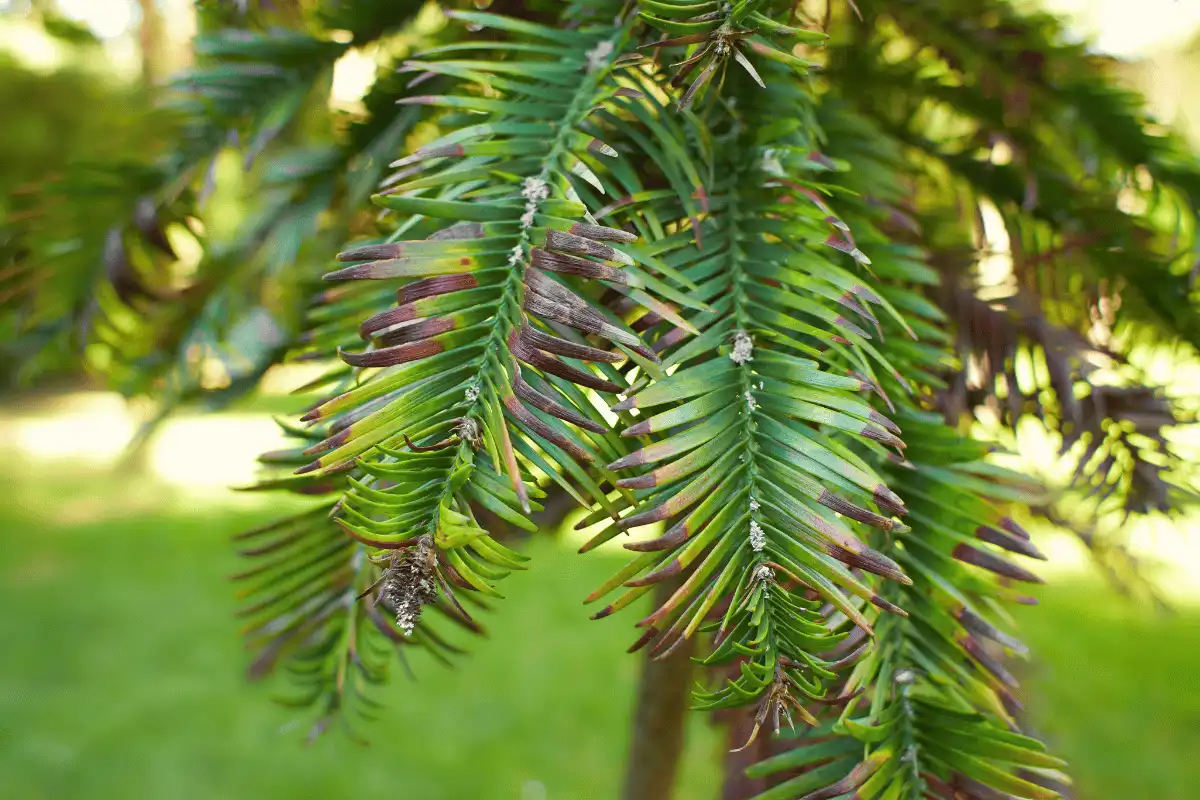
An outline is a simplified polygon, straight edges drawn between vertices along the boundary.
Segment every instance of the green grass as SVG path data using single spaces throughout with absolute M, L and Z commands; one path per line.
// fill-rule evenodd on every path
M 98 514 L 97 521 L 64 525 L 39 522 L 31 509 L 0 510 L 0 772 L 4 798 L 203 798 L 600 798 L 617 797 L 638 660 L 623 653 L 635 637 L 631 617 L 590 623 L 580 599 L 616 567 L 611 556 L 582 558 L 546 539 L 532 544 L 536 568 L 506 581 L 508 600 L 485 620 L 490 633 L 454 671 L 414 657 L 415 684 L 397 666 L 384 719 L 361 728 L 372 744 L 364 748 L 335 733 L 306 748 L 302 743 L 310 717 L 273 705 L 269 689 L 242 681 L 244 655 L 236 638 L 231 587 L 225 577 L 235 569 L 227 536 L 263 518 L 263 513 L 224 513 L 199 506 L 122 517 L 122 486 L 97 482 L 86 496 L 55 497 L 55 486 L 17 485 L 28 507 L 41 503 L 50 517 Z M 692 728 L 684 798 L 709 798 L 718 776 L 716 736 L 698 716 Z
M 5 469 L 8 507 L 0 508 L 0 778 L 5 799 L 50 798 L 296 798 L 364 797 L 592 800 L 617 797 L 638 660 L 624 654 L 634 616 L 589 623 L 579 599 L 615 567 L 612 555 L 579 556 L 547 539 L 533 543 L 534 569 L 506 580 L 508 599 L 486 621 L 491 634 L 452 672 L 416 659 L 417 683 L 410 683 L 397 668 L 383 720 L 364 728 L 372 746 L 363 748 L 334 733 L 308 748 L 300 744 L 309 718 L 271 704 L 269 687 L 245 685 L 240 674 L 245 660 L 236 636 L 229 574 L 236 568 L 227 536 L 271 514 L 263 509 L 217 507 L 176 499 L 150 483 L 84 478 L 15 477 Z M 1099 585 L 1048 587 L 1041 607 L 1021 612 L 1025 637 L 1043 658 L 1027 670 L 1032 719 L 1071 764 L 1082 798 L 1093 800 L 1195 800 L 1200 789 L 1200 690 L 1194 676 L 1200 660 L 1200 616 L 1192 611 L 1170 619 L 1141 616 Z M 719 737 L 698 714 L 692 721 L 682 799 L 706 800 L 717 796 Z
M 1160 616 L 1129 604 L 1100 582 L 1080 582 L 1045 588 L 1040 607 L 1024 609 L 1020 615 L 1024 638 L 1037 658 L 1026 670 L 1030 718 L 1057 753 L 1069 761 L 1079 797 L 1094 800 L 1197 800 L 1200 790 L 1200 608 L 1179 608 L 1174 616 Z

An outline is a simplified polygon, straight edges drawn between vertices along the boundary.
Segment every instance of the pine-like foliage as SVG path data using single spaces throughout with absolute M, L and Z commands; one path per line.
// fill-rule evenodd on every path
M 1200 168 L 1175 139 L 1157 130 L 1082 47 L 1065 44 L 1053 18 L 1020 14 L 1002 0 L 862 0 L 814 22 L 781 0 L 503 2 L 430 6 L 369 0 L 327 0 L 305 14 L 288 5 L 208 8 L 199 66 L 172 86 L 180 143 L 127 184 L 129 216 L 89 222 L 66 259 L 47 238 L 11 274 L 61 270 L 62 286 L 19 294 L 17 326 L 83 340 L 92 363 L 130 390 L 175 400 L 206 393 L 200 366 L 215 357 L 226 362 L 231 395 L 283 359 L 324 362 L 308 413 L 285 426 L 295 446 L 265 455 L 262 489 L 312 496 L 311 509 L 241 536 L 243 614 L 255 678 L 288 666 L 296 704 L 319 707 L 315 734 L 352 713 L 377 715 L 369 688 L 387 678 L 393 652 L 419 646 L 443 661 L 458 653 L 514 572 L 537 567 L 518 551 L 545 499 L 562 492 L 584 508 L 585 552 L 614 539 L 632 553 L 626 565 L 587 597 L 609 618 L 666 581 L 673 590 L 639 622 L 633 648 L 663 659 L 687 642 L 704 668 L 693 696 L 698 709 L 741 709 L 763 761 L 746 772 L 760 798 L 1051 798 L 1063 764 L 1023 732 L 1009 658 L 1024 654 L 1003 604 L 1029 601 L 1013 584 L 1039 581 L 1021 560 L 1042 557 L 1016 518 L 1032 510 L 1076 527 L 1106 556 L 1120 549 L 1113 519 L 1176 510 L 1194 497 L 1169 429 L 1187 418 L 1182 404 L 1147 385 L 1129 355 L 1137 341 L 1200 343 L 1189 271 L 1196 258 Z M 228 241 L 210 242 L 185 281 L 163 229 L 180 219 L 200 239 L 208 165 L 230 146 L 256 167 L 257 208 Z M 988 452 L 1031 416 L 1057 434 L 1075 475 L 1054 487 L 995 466 Z M 342 53 L 378 41 L 392 58 L 364 99 L 362 117 L 322 124 L 322 86 Z M 976 268 L 988 249 L 983 213 L 998 212 L 1010 244 L 1011 275 L 985 295 Z M 983 421 L 992 443 L 967 435 L 969 420 Z

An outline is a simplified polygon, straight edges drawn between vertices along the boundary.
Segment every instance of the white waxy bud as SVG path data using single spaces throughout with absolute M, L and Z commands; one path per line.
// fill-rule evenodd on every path
M 729 357 L 735 363 L 741 365 L 753 360 L 753 341 L 751 336 L 744 331 L 737 331 L 733 341 L 733 347 Z
M 605 40 L 600 42 L 594 47 L 586 53 L 588 73 L 592 73 L 604 66 L 608 58 L 612 53 L 614 49 L 614 43 L 610 40 Z
M 757 522 L 752 520 L 749 527 L 750 533 L 749 535 L 751 547 L 754 552 L 762 552 L 765 547 L 766 541 L 765 533 L 763 529 Z
M 528 177 L 523 180 L 521 195 L 525 199 L 535 203 L 543 201 L 549 197 L 550 189 L 546 181 L 538 177 Z

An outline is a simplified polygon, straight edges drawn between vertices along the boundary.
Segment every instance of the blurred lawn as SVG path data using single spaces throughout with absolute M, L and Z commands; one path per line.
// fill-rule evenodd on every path
M 1036 660 L 1024 669 L 1030 719 L 1037 730 L 1070 765 L 1068 771 L 1075 778 L 1078 797 L 1084 800 L 1195 800 L 1200 799 L 1200 606 L 1181 607 L 1171 616 L 1157 615 L 1127 604 L 1105 584 L 1082 581 L 1043 588 L 1041 606 L 1020 609 L 1021 635 L 1034 651 Z
M 3 798 L 307 798 L 358 797 L 586 800 L 617 797 L 638 659 L 624 655 L 634 617 L 589 623 L 579 601 L 616 563 L 611 555 L 579 556 L 546 540 L 532 545 L 535 569 L 506 581 L 509 598 L 487 622 L 492 635 L 452 672 L 416 659 L 417 683 L 409 683 L 397 668 L 384 718 L 366 730 L 373 744 L 364 749 L 335 734 L 306 749 L 296 713 L 271 704 L 268 689 L 244 685 L 228 575 L 235 568 L 227 536 L 273 514 L 269 510 L 190 503 L 148 482 L 21 472 L 10 462 L 0 473 L 5 485 L 0 518 L 0 791 Z M 1097 584 L 1048 588 L 1042 607 L 1021 613 L 1027 639 L 1043 657 L 1029 672 L 1036 723 L 1071 763 L 1082 797 L 1094 800 L 1193 800 L 1200 797 L 1200 615 L 1193 610 L 1169 620 L 1140 616 Z M 697 715 L 692 722 L 682 800 L 714 798 L 719 739 Z
M 635 637 L 628 625 L 588 622 L 580 599 L 615 567 L 611 557 L 581 558 L 546 540 L 531 547 L 538 568 L 508 579 L 503 613 L 488 615 L 489 640 L 479 640 L 455 671 L 414 656 L 415 685 L 396 667 L 383 720 L 364 728 L 372 746 L 363 748 L 334 733 L 310 748 L 302 745 L 308 717 L 274 705 L 266 688 L 242 683 L 244 656 L 236 637 L 231 586 L 224 578 L 235 569 L 228 536 L 273 514 L 181 507 L 158 496 L 171 509 L 123 515 L 126 504 L 143 509 L 154 500 L 113 482 L 89 481 L 65 494 L 62 483 L 9 482 L 24 508 L 0 509 L 0 757 L 0 796 L 7 798 L 319 798 L 346 797 L 444 798 L 604 798 L 617 796 L 638 662 L 623 651 Z M 716 736 L 696 718 L 684 798 L 703 798 L 715 779 Z M 52 522 L 38 521 L 34 511 L 40 505 Z

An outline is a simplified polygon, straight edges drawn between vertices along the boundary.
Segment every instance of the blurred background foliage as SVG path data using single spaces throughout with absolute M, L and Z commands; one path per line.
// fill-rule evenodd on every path
M 286 393 L 318 375 L 300 364 L 268 371 L 256 394 L 246 397 L 294 326 L 277 265 L 324 255 L 368 223 L 352 211 L 333 221 L 325 211 L 331 193 L 363 197 L 378 179 L 382 159 L 348 158 L 352 152 L 390 154 L 406 129 L 368 120 L 363 111 L 381 99 L 362 95 L 379 71 L 440 25 L 434 13 L 417 14 L 414 28 L 384 31 L 377 19 L 336 20 L 317 91 L 292 92 L 286 80 L 265 86 L 261 107 L 226 109 L 233 122 L 250 117 L 281 140 L 235 145 L 223 130 L 188 129 L 186 109 L 172 104 L 171 75 L 195 81 L 193 35 L 240 14 L 299 14 L 303 2 L 205 2 L 196 12 L 188 0 L 0 0 L 0 308 L 26 288 L 28 255 L 50 246 L 68 268 L 53 277 L 90 286 L 98 266 L 85 254 L 122 249 L 104 265 L 118 295 L 86 297 L 96 308 L 54 308 L 55 325 L 0 331 L 0 478 L 6 486 L 0 513 L 0 672 L 0 769 L 8 796 L 18 798 L 166 797 L 309 797 L 404 790 L 408 798 L 475 797 L 480 784 L 511 798 L 589 798 L 615 795 L 638 664 L 622 654 L 623 634 L 611 627 L 581 625 L 573 587 L 596 583 L 614 564 L 571 557 L 576 542 L 537 541 L 541 566 L 514 590 L 487 643 L 474 645 L 469 668 L 446 672 L 416 659 L 419 687 L 400 680 L 388 688 L 389 725 L 368 750 L 336 737 L 302 751 L 293 712 L 267 707 L 239 678 L 246 659 L 228 622 L 237 603 L 223 577 L 236 569 L 227 536 L 280 510 L 223 488 L 253 479 L 255 456 L 283 441 L 269 414 L 298 410 Z M 1041 607 L 1020 617 L 1025 636 L 1037 654 L 1025 682 L 1033 724 L 1071 764 L 1078 798 L 1200 798 L 1200 695 L 1191 676 L 1200 658 L 1200 540 L 1193 517 L 1146 520 L 1124 539 L 1139 566 L 1089 557 L 1076 539 L 1043 525 L 1037 532 L 1053 560 Z M 1152 112 L 1200 145 L 1200 3 L 1145 0 L 1136 7 L 1114 0 L 1048 0 L 1045 7 L 1073 15 L 1073 29 L 1126 59 L 1112 67 L 1125 84 L 1144 93 Z M 237 354 L 212 351 L 183 314 L 172 345 L 138 338 L 138 319 L 122 310 L 130 296 L 214 300 Z M 1129 354 L 1147 379 L 1178 399 L 1196 395 L 1200 372 L 1193 350 L 1147 341 Z M 711 798 L 723 741 L 694 717 L 680 798 Z M 88 370 L 126 358 L 139 365 L 119 388 L 134 396 L 148 376 L 171 387 L 164 407 L 102 393 Z M 1054 483 L 1065 479 L 1056 441 L 1037 425 L 1022 425 L 1019 467 Z M 103 314 L 114 336 L 91 345 L 82 366 L 73 351 L 74 324 Z M 207 286 L 189 282 L 201 259 L 227 259 L 231 280 Z M 147 208 L 145 199 L 177 181 L 181 199 L 199 172 L 202 197 Z M 65 179 L 87 188 L 87 202 L 63 207 L 52 186 Z M 978 427 L 1001 442 L 1008 435 L 983 419 Z M 121 459 L 139 439 L 145 444 L 136 463 Z M 110 222 L 125 215 L 131 227 L 113 235 Z M 225 408 L 217 415 L 198 416 L 200 406 Z M 181 209 L 203 208 L 203 223 Z M 607 680 L 602 695 L 586 689 Z

